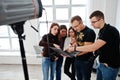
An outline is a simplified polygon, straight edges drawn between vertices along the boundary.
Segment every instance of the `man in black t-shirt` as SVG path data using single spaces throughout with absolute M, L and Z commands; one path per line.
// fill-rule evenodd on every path
M 93 43 L 95 39 L 96 36 L 94 31 L 83 24 L 83 22 L 80 16 L 74 16 L 73 18 L 72 16 L 71 22 L 72 26 L 77 32 L 77 45 L 80 46 L 89 45 Z M 93 52 L 80 52 L 80 54 L 86 53 L 90 53 L 89 54 L 85 54 L 81 56 L 79 56 L 79 53 L 75 59 L 75 63 L 74 61 L 75 65 L 75 69 L 77 77 L 77 80 L 90 80 L 91 76 L 91 74 L 93 63 L 90 65 L 89 64 L 89 59 L 92 55 L 93 57 Z
M 90 20 L 93 27 L 97 29 L 100 29 L 98 36 L 98 38 L 94 43 L 90 45 L 84 46 L 79 47 L 79 46 L 75 48 L 73 47 L 69 47 L 68 50 L 70 52 L 75 50 L 78 51 L 83 51 L 90 52 L 98 50 L 100 51 L 99 58 L 99 64 L 97 70 L 97 80 L 116 80 L 117 74 L 118 74 L 118 70 L 120 65 L 120 59 L 119 44 L 120 44 L 119 37 L 120 36 L 118 30 L 114 27 L 110 25 L 105 23 L 104 16 L 104 14 L 100 11 L 94 11 L 90 16 Z M 84 54 L 79 54 L 82 55 Z

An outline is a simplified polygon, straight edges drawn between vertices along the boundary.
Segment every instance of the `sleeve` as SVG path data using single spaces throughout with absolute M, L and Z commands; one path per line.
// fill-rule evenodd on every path
M 94 42 L 96 37 L 96 35 L 94 31 L 90 29 L 87 34 L 85 42 Z
M 116 32 L 113 28 L 109 28 L 105 30 L 99 37 L 99 39 L 101 39 L 105 41 L 106 42 L 110 42 L 114 41 L 115 38 L 114 38 L 116 35 L 115 31 Z
M 110 35 L 108 31 L 104 32 L 101 36 L 100 34 L 99 39 L 101 39 L 106 42 L 107 42 L 108 39 L 110 39 L 109 35 Z
M 44 35 L 39 43 L 39 46 L 47 46 L 47 35 Z
M 47 38 L 48 37 L 50 39 L 49 37 L 47 36 L 49 35 L 44 35 L 39 43 L 39 46 L 42 46 L 47 47 L 48 45 Z M 50 40 L 49 41 L 49 46 L 52 46 L 53 48 L 53 43 L 50 43 Z

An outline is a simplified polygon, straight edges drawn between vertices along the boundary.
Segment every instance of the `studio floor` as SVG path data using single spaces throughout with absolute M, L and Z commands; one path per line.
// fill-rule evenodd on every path
M 2 64 L 1 66 L 0 64 L 0 80 L 25 80 L 24 75 L 23 69 L 22 65 L 18 64 L 19 65 L 13 65 L 9 64 L 11 65 Z M 27 65 L 28 68 L 29 80 L 43 80 L 42 77 L 41 65 L 40 64 L 38 65 Z M 63 68 L 62 71 L 62 80 L 70 80 L 63 72 Z M 96 78 L 96 73 L 92 73 L 91 78 L 91 80 L 95 80 Z M 120 77 L 117 77 L 117 80 L 120 80 Z

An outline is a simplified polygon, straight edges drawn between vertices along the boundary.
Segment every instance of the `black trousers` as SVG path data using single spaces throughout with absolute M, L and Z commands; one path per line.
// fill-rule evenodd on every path
M 65 60 L 64 67 L 64 73 L 69 77 L 70 77 L 71 80 L 76 80 L 75 77 L 75 69 L 74 62 L 75 58 L 71 58 L 67 57 Z M 70 71 L 70 69 L 71 69 L 71 70 Z

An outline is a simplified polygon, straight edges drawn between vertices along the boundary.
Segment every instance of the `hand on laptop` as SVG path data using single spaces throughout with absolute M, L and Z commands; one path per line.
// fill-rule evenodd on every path
M 53 44 L 54 47 L 58 49 L 61 49 L 59 45 L 55 44 Z

